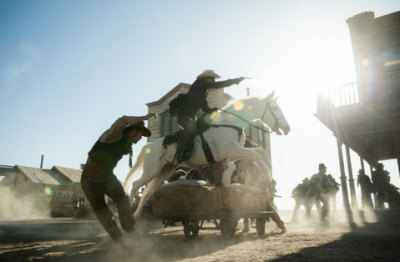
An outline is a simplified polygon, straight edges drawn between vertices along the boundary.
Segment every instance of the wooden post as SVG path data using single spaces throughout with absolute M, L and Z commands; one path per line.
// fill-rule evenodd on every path
M 43 169 L 44 155 L 42 154 L 41 156 L 40 169 Z
M 364 159 L 360 156 L 360 160 L 361 168 L 364 172 L 365 173 Z
M 378 204 L 377 196 L 375 192 L 372 193 L 373 197 L 373 199 L 375 210 L 377 207 L 377 202 Z M 373 166 L 370 164 L 369 163 L 370 169 L 370 175 L 371 181 L 372 183 L 372 178 Z
M 351 198 L 351 206 L 353 210 L 358 209 L 356 194 L 354 181 L 352 169 L 351 159 L 350 154 L 349 147 L 347 144 L 345 145 L 347 161 L 349 178 L 349 182 Z
M 346 212 L 347 220 L 351 228 L 356 228 L 356 226 L 353 220 L 353 217 L 349 202 L 345 172 L 342 150 L 342 145 L 341 141 L 337 138 L 337 143 L 339 159 L 340 168 L 341 176 L 342 196 L 343 200 L 343 204 L 345 212 Z
M 398 168 L 399 172 L 399 177 L 400 175 L 400 139 L 399 135 L 400 137 L 400 131 L 399 133 L 398 131 L 393 133 L 393 139 L 395 147 L 395 151 L 396 155 Z

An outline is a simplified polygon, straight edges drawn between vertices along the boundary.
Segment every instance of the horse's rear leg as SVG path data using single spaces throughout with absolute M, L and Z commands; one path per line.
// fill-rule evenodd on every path
M 260 169 L 261 175 L 262 173 L 266 179 L 267 177 L 267 184 L 268 189 L 270 198 L 272 200 L 273 198 L 272 193 L 273 195 L 272 186 L 272 181 L 268 181 L 268 179 L 271 177 L 267 174 L 269 174 L 269 170 L 267 166 L 265 164 L 263 160 L 257 152 L 251 148 L 233 147 L 228 149 L 227 152 L 227 158 L 233 161 L 245 159 L 254 161 L 256 164 Z
M 267 167 L 267 172 L 264 174 L 269 182 L 270 183 L 272 183 L 272 174 L 271 169 L 272 171 L 272 165 L 270 159 L 270 157 L 264 149 L 260 148 L 252 148 L 261 158 L 261 159 L 263 162 Z
M 142 196 L 140 200 L 137 208 L 134 214 L 134 218 L 137 219 L 141 214 L 143 210 L 144 205 L 146 202 L 150 197 L 160 186 L 164 181 L 164 180 L 170 176 L 174 168 L 175 167 L 169 164 L 166 164 L 162 169 L 159 175 L 153 178 L 143 192 Z
M 235 171 L 236 167 L 236 165 L 234 163 L 228 162 L 226 163 L 227 167 L 224 171 L 222 175 L 221 182 L 221 183 L 224 187 L 228 187 L 231 183 L 232 176 L 234 171 Z

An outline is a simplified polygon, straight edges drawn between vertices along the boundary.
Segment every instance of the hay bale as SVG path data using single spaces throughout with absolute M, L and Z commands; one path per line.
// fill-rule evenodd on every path
M 248 190 L 244 187 L 240 188 L 236 187 L 232 188 L 217 187 L 208 185 L 190 185 L 176 184 L 174 185 L 168 184 L 160 187 L 155 193 L 152 198 L 152 207 L 154 215 L 172 215 L 193 213 L 206 212 L 219 212 L 224 211 L 228 212 L 233 211 L 265 211 L 269 206 L 269 199 L 266 193 L 254 193 Z

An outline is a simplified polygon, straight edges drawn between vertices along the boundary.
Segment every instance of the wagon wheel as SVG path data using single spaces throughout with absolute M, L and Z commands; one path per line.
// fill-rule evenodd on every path
M 195 239 L 198 234 L 200 226 L 199 227 L 200 221 L 184 221 L 183 225 L 184 227 L 184 233 L 187 239 Z
M 238 222 L 237 220 L 233 219 L 221 219 L 220 223 L 220 227 L 221 235 L 224 237 L 228 237 L 226 238 L 232 237 L 235 235 L 236 229 Z
M 256 221 L 256 230 L 259 236 L 263 236 L 265 232 L 265 225 L 266 219 L 264 218 L 257 218 Z

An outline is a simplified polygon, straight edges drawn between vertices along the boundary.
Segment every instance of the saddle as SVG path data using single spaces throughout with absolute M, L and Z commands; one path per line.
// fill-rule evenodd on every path
M 202 148 L 209 163 L 212 164 L 217 163 L 214 159 L 211 151 L 208 144 L 203 135 L 203 133 L 211 127 L 211 125 L 207 123 L 200 118 L 196 123 L 196 127 L 195 131 L 189 133 L 187 130 L 180 129 L 174 133 L 166 136 L 163 141 L 163 147 L 165 148 L 171 144 L 177 143 L 177 150 L 173 162 L 180 163 L 186 161 L 190 159 L 194 148 L 194 139 L 197 135 L 200 137 Z
M 210 185 L 218 186 L 222 186 L 222 175 L 224 171 L 227 167 L 224 161 L 220 162 L 219 162 L 205 166 L 204 166 L 197 170 L 192 169 L 187 172 L 186 175 L 186 179 L 193 180 L 201 180 L 208 181 Z

